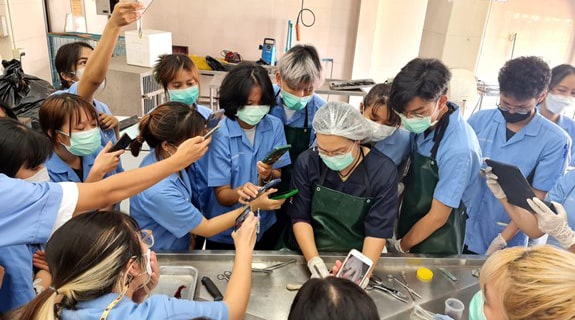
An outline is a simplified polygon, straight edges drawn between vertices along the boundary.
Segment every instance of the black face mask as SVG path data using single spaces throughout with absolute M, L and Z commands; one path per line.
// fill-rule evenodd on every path
M 498 108 L 507 123 L 516 123 L 524 120 L 530 117 L 533 111 L 530 112 L 526 114 L 513 113 L 513 114 L 508 111 L 505 111 L 499 108 Z

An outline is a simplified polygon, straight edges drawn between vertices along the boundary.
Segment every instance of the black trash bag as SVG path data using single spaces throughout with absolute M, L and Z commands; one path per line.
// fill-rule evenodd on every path
M 3 60 L 2 64 L 4 68 L 4 73 L 0 79 L 0 99 L 7 104 L 18 117 L 23 118 L 30 118 L 32 121 L 32 128 L 36 129 L 40 128 L 39 123 L 38 112 L 42 103 L 55 89 L 49 82 L 34 76 L 25 74 L 19 60 L 14 59 L 10 61 Z

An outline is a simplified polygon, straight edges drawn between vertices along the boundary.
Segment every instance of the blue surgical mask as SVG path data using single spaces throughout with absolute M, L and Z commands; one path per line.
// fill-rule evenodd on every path
M 168 90 L 170 101 L 176 101 L 184 103 L 188 105 L 190 105 L 194 104 L 197 100 L 199 96 L 199 87 L 196 85 L 183 89 L 172 90 Z
M 470 302 L 469 307 L 469 320 L 487 320 L 484 313 L 484 300 L 483 296 L 482 291 L 478 291 L 473 297 Z
M 312 95 L 301 97 L 296 96 L 282 89 L 280 92 L 280 95 L 286 107 L 291 110 L 298 111 L 304 108 L 312 98 Z
M 334 171 L 340 171 L 346 168 L 353 163 L 354 159 L 353 158 L 352 153 L 351 151 L 341 155 L 331 156 L 324 155 L 320 152 L 319 155 L 325 164 L 328 168 Z
M 268 113 L 270 109 L 270 106 L 262 105 L 247 105 L 239 109 L 237 113 L 237 117 L 242 121 L 249 125 L 257 125 Z
M 77 156 L 86 156 L 95 153 L 101 145 L 101 138 L 100 131 L 97 127 L 86 131 L 74 132 L 69 135 L 67 133 L 60 131 L 63 134 L 70 137 L 70 146 L 62 144 L 69 152 Z

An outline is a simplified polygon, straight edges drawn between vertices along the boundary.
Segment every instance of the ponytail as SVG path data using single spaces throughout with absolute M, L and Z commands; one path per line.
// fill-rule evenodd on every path
M 59 292 L 51 287 L 49 289 L 45 290 L 37 296 L 30 302 L 22 308 L 18 317 L 17 318 L 21 320 L 56 320 L 56 305 L 55 300 Z

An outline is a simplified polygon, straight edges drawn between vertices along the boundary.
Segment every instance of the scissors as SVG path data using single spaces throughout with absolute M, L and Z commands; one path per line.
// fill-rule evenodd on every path
M 229 282 L 231 276 L 231 272 L 229 271 L 224 271 L 223 273 L 217 274 L 217 279 L 220 280 L 224 280 Z
M 366 286 L 366 290 L 371 290 L 375 289 L 383 292 L 386 293 L 397 300 L 402 302 L 404 303 L 408 303 L 407 296 L 398 290 L 394 288 L 388 286 L 383 283 L 380 278 L 374 275 L 372 275 L 372 277 L 369 281 L 369 283 L 367 287 Z

